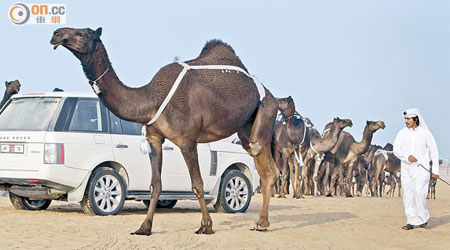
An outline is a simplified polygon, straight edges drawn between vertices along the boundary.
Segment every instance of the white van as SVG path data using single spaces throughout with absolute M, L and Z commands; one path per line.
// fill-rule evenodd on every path
M 119 119 L 102 105 L 98 97 L 90 93 L 51 92 L 40 94 L 22 94 L 13 96 L 7 105 L 0 112 L 0 191 L 8 191 L 10 199 L 16 209 L 39 210 L 46 209 L 54 199 L 72 202 L 79 202 L 86 213 L 97 215 L 113 215 L 119 213 L 123 206 L 125 200 L 142 200 L 148 206 L 150 197 L 151 167 L 148 155 L 141 153 L 141 125 Z M 219 142 L 198 144 L 198 152 L 200 169 L 204 183 L 205 199 L 217 209 L 231 213 L 246 212 L 259 181 L 253 160 L 241 147 L 237 138 L 228 138 Z M 191 182 L 186 164 L 178 147 L 167 139 L 163 146 L 162 190 L 158 207 L 172 208 L 178 199 L 197 199 L 191 190 Z

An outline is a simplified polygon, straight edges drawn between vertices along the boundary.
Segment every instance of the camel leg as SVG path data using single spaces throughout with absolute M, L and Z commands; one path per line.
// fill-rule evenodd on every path
M 319 178 L 319 174 L 320 161 L 318 157 L 317 158 L 314 165 L 313 179 L 314 185 L 314 195 L 316 196 L 320 196 L 320 193 L 318 188 Z
M 329 187 L 329 191 L 327 192 L 327 196 L 331 196 L 336 195 L 336 182 L 338 181 L 339 175 L 339 169 L 342 167 L 339 165 L 335 165 L 332 171 L 331 175 L 331 179 Z
M 248 141 L 240 140 L 244 143 L 242 145 L 254 159 L 257 170 L 262 182 L 263 200 L 263 204 L 259 214 L 259 219 L 254 229 L 260 231 L 266 231 L 270 224 L 268 218 L 269 214 L 268 211 L 271 193 L 275 182 L 275 171 L 276 166 L 272 156 L 271 147 L 271 143 L 275 118 L 278 108 L 278 101 L 266 91 L 266 96 L 262 101 L 258 108 L 256 116 L 251 128 L 250 136 Z M 251 124 L 248 124 L 239 130 L 238 135 L 241 138 L 248 138 L 248 126 Z
M 348 164 L 347 174 L 346 177 L 344 185 L 345 189 L 345 193 L 346 197 L 353 197 L 350 186 L 352 185 L 353 169 L 354 169 L 355 161 L 350 161 Z
M 281 181 L 280 194 L 278 198 L 286 198 L 287 189 L 288 185 L 287 186 L 288 178 L 288 164 L 287 162 L 288 160 L 284 153 L 283 152 L 282 159 L 283 165 L 281 176 Z M 276 179 L 279 180 L 279 178 Z
M 276 177 L 276 181 L 274 189 L 276 194 L 280 194 L 281 188 L 280 177 L 281 173 L 280 168 L 282 169 L 283 164 L 282 153 L 278 152 L 275 152 L 274 158 L 275 164 L 276 162 L 277 167 L 275 170 Z M 273 195 L 272 196 L 273 198 Z
M 305 195 L 309 195 L 310 190 L 309 187 L 309 168 L 310 168 L 309 164 L 304 164 L 304 166 L 302 168 L 302 172 L 303 190 L 303 194 Z M 309 162 L 304 162 L 307 163 Z
M 290 176 L 289 175 L 290 182 L 290 186 L 292 186 L 292 192 L 293 196 L 295 196 L 296 190 L 296 176 L 294 172 L 295 172 L 295 167 L 293 162 L 293 158 L 291 157 L 292 158 L 288 158 L 286 164 L 288 164 Z
M 214 234 L 212 227 L 212 220 L 207 209 L 206 203 L 204 197 L 204 188 L 198 161 L 197 142 L 184 142 L 181 147 L 181 151 L 188 167 L 189 172 L 191 180 L 192 190 L 198 199 L 200 206 L 202 214 L 201 226 L 196 232 L 196 234 Z
M 162 138 L 149 136 L 147 139 L 149 142 L 151 147 L 151 151 L 149 154 L 152 170 L 151 185 L 150 187 L 151 199 L 147 214 L 145 219 L 140 228 L 132 234 L 139 235 L 152 235 L 152 224 L 157 202 L 161 191 L 162 185 L 161 180 L 162 158 L 162 145 L 164 141 Z
M 303 198 L 302 186 L 303 184 L 302 174 L 304 167 L 305 166 L 300 166 L 297 160 L 295 159 L 293 159 L 293 163 L 295 170 L 295 184 L 294 195 L 293 197 L 297 199 L 302 198 Z
M 326 196 L 327 194 L 328 196 L 330 189 L 330 172 L 331 164 L 329 162 L 325 161 L 323 161 L 324 166 L 321 168 L 323 168 L 325 172 L 324 171 L 324 176 L 322 182 L 323 186 L 323 190 Z

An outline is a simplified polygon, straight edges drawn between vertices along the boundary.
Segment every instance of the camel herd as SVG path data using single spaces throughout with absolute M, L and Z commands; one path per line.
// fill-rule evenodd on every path
M 389 143 L 383 148 L 376 145 L 371 145 L 373 135 L 377 130 L 386 128 L 383 121 L 367 121 L 363 134 L 363 139 L 357 143 L 351 134 L 342 130 L 346 127 L 352 126 L 352 120 L 336 118 L 326 125 L 322 134 L 313 126 L 312 122 L 295 111 L 295 104 L 291 97 L 279 99 L 280 116 L 275 123 L 272 144 L 273 157 L 277 166 L 277 180 L 273 191 L 283 198 L 288 192 L 288 182 L 292 187 L 292 198 L 300 198 L 305 195 L 328 196 L 344 195 L 348 197 L 355 196 L 360 196 L 364 193 L 373 196 L 382 196 L 383 183 L 390 186 L 388 194 L 392 195 L 395 188 L 400 187 L 400 160 L 392 154 L 393 146 Z
M 352 120 L 336 118 L 326 125 L 322 135 L 308 119 L 297 113 L 292 98 L 275 98 L 268 89 L 259 84 L 249 73 L 230 45 L 218 40 L 212 40 L 206 43 L 198 57 L 182 63 L 173 63 L 162 67 L 149 83 L 139 88 L 129 88 L 119 79 L 112 66 L 100 37 L 103 30 L 61 28 L 54 31 L 51 42 L 55 49 L 59 46 L 66 48 L 81 62 L 83 70 L 92 88 L 104 105 L 120 118 L 143 124 L 143 130 L 151 149 L 149 156 L 152 168 L 151 190 L 151 200 L 145 220 L 134 234 L 151 236 L 154 213 L 161 189 L 161 177 L 163 154 L 162 145 L 165 139 L 169 139 L 180 148 L 189 170 L 193 192 L 199 200 L 202 216 L 200 228 L 195 233 L 213 234 L 212 221 L 205 203 L 202 178 L 199 170 L 197 150 L 198 143 L 215 141 L 237 133 L 245 150 L 253 157 L 261 182 L 263 202 L 254 230 L 265 231 L 269 226 L 269 198 L 276 193 L 285 198 L 291 185 L 293 198 L 300 198 L 306 195 L 345 195 L 349 197 L 369 192 L 375 196 L 381 195 L 382 184 L 387 181 L 392 189 L 397 186 L 400 167 L 399 160 L 390 152 L 393 146 L 389 144 L 382 148 L 371 144 L 373 133 L 386 126 L 383 121 L 367 121 L 361 142 L 356 142 L 353 136 L 342 129 L 352 125 Z M 277 119 L 278 111 L 282 116 Z

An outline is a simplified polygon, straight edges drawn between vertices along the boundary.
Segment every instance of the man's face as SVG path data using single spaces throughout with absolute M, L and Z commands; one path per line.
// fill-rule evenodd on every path
M 412 118 L 406 117 L 405 120 L 406 127 L 410 128 L 414 128 L 416 124 L 414 120 Z

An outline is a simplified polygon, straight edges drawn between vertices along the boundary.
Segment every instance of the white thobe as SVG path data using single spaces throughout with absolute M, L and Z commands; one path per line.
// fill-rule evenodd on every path
M 403 201 L 407 223 L 413 225 L 420 225 L 427 222 L 430 216 L 426 204 L 426 199 L 428 192 L 428 187 L 431 174 L 421 167 L 420 164 L 429 170 L 431 165 L 429 163 L 432 159 L 432 173 L 439 176 L 439 169 L 438 150 L 433 136 L 429 130 L 420 126 L 414 129 L 410 128 L 403 128 L 398 134 L 394 142 L 394 155 L 401 160 L 401 179 L 403 191 Z M 417 159 L 417 162 L 410 162 L 407 158 L 411 155 Z

